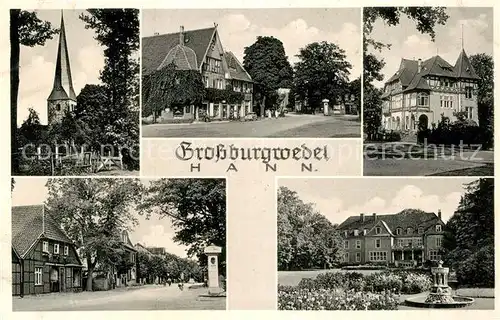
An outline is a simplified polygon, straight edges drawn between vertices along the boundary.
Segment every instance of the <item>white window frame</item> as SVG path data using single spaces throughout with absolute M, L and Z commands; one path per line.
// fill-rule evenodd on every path
M 417 232 L 419 233 L 417 234 L 423 234 L 424 232 L 424 231 L 423 227 L 419 227 Z
M 381 232 L 381 227 L 377 226 L 375 229 L 375 233 L 378 234 L 382 233 Z
M 387 251 L 370 251 L 369 254 L 369 261 L 387 261 Z
M 375 248 L 381 248 L 381 239 L 375 239 Z
M 396 235 L 401 235 L 401 230 L 402 232 L 401 228 L 397 228 L 396 231 Z
M 35 272 L 34 270 L 35 278 L 35 286 L 38 286 L 43 285 L 43 268 L 41 267 L 35 267 Z
M 429 250 L 428 255 L 428 259 L 432 261 L 437 261 L 441 260 L 441 257 L 438 250 Z
M 360 230 L 356 229 L 354 231 L 354 236 L 358 236 L 359 235 L 359 231 Z
M 397 239 L 396 243 L 398 247 L 403 247 L 404 245 L 404 239 Z
M 64 248 L 64 255 L 67 256 L 69 255 L 69 246 L 65 245 Z
M 361 249 L 361 240 L 356 240 L 356 249 Z
M 48 241 L 43 241 L 42 246 L 42 251 L 48 253 L 49 251 L 49 245 Z
M 418 238 L 417 240 L 416 238 L 416 246 L 422 246 L 423 245 L 423 241 L 422 238 Z
M 436 240 L 436 247 L 441 247 L 442 245 L 442 239 L 441 237 L 437 237 Z
M 367 229 L 363 229 L 363 235 L 366 235 L 368 231 Z
M 349 249 L 349 241 L 348 240 L 344 240 L 344 249 Z
M 60 244 L 55 243 L 54 246 L 54 254 L 59 254 L 59 248 L 60 250 L 59 245 Z
M 407 229 L 407 234 L 413 234 L 413 228 L 409 227 Z
M 436 232 L 441 232 L 442 230 L 442 226 L 438 224 L 437 226 L 436 224 Z
M 361 252 L 356 252 L 356 257 L 355 255 L 356 262 L 361 262 Z

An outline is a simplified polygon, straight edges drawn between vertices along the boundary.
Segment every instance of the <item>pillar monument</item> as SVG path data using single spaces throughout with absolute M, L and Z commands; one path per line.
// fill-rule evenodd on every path
M 220 287 L 219 279 L 218 262 L 218 255 L 222 252 L 222 248 L 212 244 L 205 248 L 203 252 L 207 255 L 208 269 L 208 293 L 211 295 L 217 295 L 223 291 Z

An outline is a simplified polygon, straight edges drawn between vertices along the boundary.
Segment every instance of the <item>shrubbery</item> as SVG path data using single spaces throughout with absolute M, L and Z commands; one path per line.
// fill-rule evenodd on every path
M 396 310 L 398 305 L 398 299 L 392 292 L 385 292 L 381 294 L 359 291 L 339 289 L 318 289 L 310 290 L 297 287 L 292 287 L 278 286 L 278 309 L 281 310 Z
M 338 272 L 333 272 L 320 274 L 314 279 L 304 278 L 298 283 L 298 288 L 306 290 L 333 289 L 338 289 L 360 291 L 366 291 L 379 293 L 388 290 L 397 293 L 410 294 L 423 292 L 429 290 L 432 284 L 430 275 L 418 272 L 398 271 L 384 271 L 386 272 L 375 273 L 365 276 L 363 274 L 355 272 L 348 272 L 344 273 Z
M 427 144 L 461 145 L 460 144 L 468 145 L 471 144 L 482 144 L 484 140 L 483 130 L 474 122 L 469 120 L 461 120 L 451 123 L 448 118 L 443 117 L 436 128 L 430 129 L 420 130 L 417 135 L 418 141 L 422 143 L 427 139 Z
M 389 130 L 384 130 L 386 129 L 379 131 L 374 135 L 373 140 L 373 141 L 388 142 L 396 142 L 401 141 L 402 137 L 401 132 L 399 131 Z

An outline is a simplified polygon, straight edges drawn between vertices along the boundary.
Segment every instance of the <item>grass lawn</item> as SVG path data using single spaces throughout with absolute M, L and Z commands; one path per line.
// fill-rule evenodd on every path
M 430 176 L 494 176 L 494 165 L 492 164 L 484 164 L 486 165 L 481 166 L 463 169 L 454 170 L 443 172 L 437 173 Z
M 306 278 L 315 278 L 319 274 L 330 272 L 356 272 L 361 273 L 364 275 L 368 275 L 374 273 L 384 271 L 382 270 L 353 270 L 331 269 L 323 269 L 319 270 L 295 271 L 278 271 L 278 284 L 280 285 L 297 286 L 301 279 Z

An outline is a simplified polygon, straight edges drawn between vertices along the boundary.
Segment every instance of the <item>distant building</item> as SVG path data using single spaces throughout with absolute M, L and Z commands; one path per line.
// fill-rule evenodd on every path
M 12 291 L 13 295 L 20 295 L 39 294 L 55 292 L 73 292 L 82 290 L 82 270 L 83 266 L 77 253 L 76 246 L 60 227 L 56 221 L 47 213 L 44 205 L 34 205 L 30 206 L 18 206 L 12 207 Z
M 393 263 L 397 266 L 413 266 L 422 265 L 426 260 L 436 261 L 441 259 L 440 252 L 444 235 L 444 223 L 441 218 L 441 211 L 436 214 L 419 210 L 407 209 L 395 214 L 378 215 L 374 213 L 370 215 L 361 214 L 357 216 L 351 216 L 339 225 L 338 229 L 342 234 L 344 241 L 344 263 L 353 264 L 380 263 L 384 264 Z
M 165 255 L 166 253 L 166 251 L 164 247 L 147 247 L 146 249 L 153 254 L 158 255 Z
M 243 94 L 245 99 L 239 104 L 230 104 L 225 101 L 218 102 L 205 100 L 199 105 L 181 105 L 170 108 L 165 107 L 160 116 L 160 121 L 177 119 L 196 120 L 204 113 L 215 119 L 225 119 L 243 117 L 252 111 L 253 107 L 252 101 L 253 83 L 252 79 L 233 53 L 223 49 L 216 26 L 210 28 L 185 31 L 182 25 L 179 32 L 142 38 L 142 75 L 146 77 L 172 63 L 180 70 L 196 70 L 201 73 L 205 87 L 222 90 L 229 89 Z
M 454 66 L 450 64 L 438 55 L 432 57 L 424 61 L 420 59 L 416 60 L 402 59 L 399 68 L 393 76 L 386 82 L 384 87 L 382 111 L 382 124 L 385 129 L 417 132 L 419 127 L 431 129 L 433 123 L 437 126 L 443 114 L 452 121 L 457 120 L 456 112 L 464 112 L 467 119 L 478 122 L 477 92 L 479 79 L 464 50 L 462 50 Z

